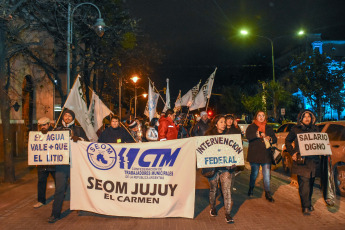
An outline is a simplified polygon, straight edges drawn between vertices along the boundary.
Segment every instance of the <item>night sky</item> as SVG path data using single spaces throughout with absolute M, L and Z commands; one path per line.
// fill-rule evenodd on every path
M 156 42 L 165 55 L 162 65 L 156 68 L 151 78 L 158 87 L 164 87 L 166 77 L 170 78 L 170 86 L 172 97 L 176 96 L 180 88 L 183 95 L 201 79 L 205 81 L 213 71 L 215 67 L 219 67 L 215 79 L 215 89 L 220 88 L 219 86 L 234 83 L 230 75 L 244 65 L 257 64 L 258 57 L 269 63 L 271 62 L 271 48 L 268 40 L 253 36 L 244 38 L 239 35 L 240 28 L 247 28 L 253 34 L 265 36 L 272 39 L 284 36 L 274 41 L 275 59 L 302 43 L 295 35 L 298 30 L 303 29 L 309 33 L 322 33 L 322 39 L 345 40 L 345 0 L 278 0 L 274 1 L 260 0 L 125 0 L 126 4 L 134 18 L 141 18 L 140 25 L 144 32 L 149 35 L 152 41 Z M 255 75 L 248 79 L 248 83 L 257 83 Z

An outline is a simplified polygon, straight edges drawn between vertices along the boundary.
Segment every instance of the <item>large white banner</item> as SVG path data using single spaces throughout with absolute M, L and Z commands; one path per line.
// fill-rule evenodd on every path
M 69 146 L 70 138 L 69 131 L 49 131 L 46 135 L 39 131 L 29 131 L 28 150 L 28 165 L 54 165 L 69 164 L 69 150 L 70 144 Z
M 195 178 L 196 174 L 195 165 L 195 141 L 191 138 L 159 142 L 152 142 L 136 144 L 108 144 L 84 142 L 71 143 L 71 201 L 70 206 L 71 210 L 83 210 L 107 215 L 141 217 L 147 218 L 180 217 L 193 218 L 194 214 L 195 188 Z
M 233 134 L 229 135 L 205 136 L 196 138 L 196 142 L 197 168 L 203 168 L 220 167 L 236 165 L 244 165 L 243 149 L 242 142 L 240 134 Z
M 299 148 L 301 156 L 320 155 L 332 155 L 328 134 L 326 133 L 304 133 L 300 134 L 297 134 Z

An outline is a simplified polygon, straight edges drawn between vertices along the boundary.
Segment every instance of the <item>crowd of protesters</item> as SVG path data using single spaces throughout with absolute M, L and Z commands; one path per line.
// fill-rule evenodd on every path
M 248 196 L 253 197 L 255 182 L 261 166 L 262 170 L 265 198 L 270 202 L 274 202 L 270 189 L 270 182 L 272 158 L 270 150 L 271 145 L 278 141 L 274 131 L 267 123 L 267 114 L 263 111 L 257 111 L 253 121 L 248 127 L 245 135 L 238 126 L 236 116 L 231 114 L 209 117 L 206 111 L 201 111 L 199 116 L 180 113 L 177 116 L 173 109 L 169 109 L 157 117 L 148 122 L 137 118 L 127 120 L 123 122 L 115 115 L 110 117 L 107 123 L 100 132 L 98 143 L 135 143 L 155 141 L 164 141 L 199 136 L 234 134 L 240 134 L 249 141 L 247 160 L 250 164 L 251 168 Z M 296 134 L 306 132 L 318 132 L 318 128 L 314 125 L 316 120 L 315 115 L 307 109 L 299 115 L 297 125 L 291 130 L 286 139 L 287 150 L 291 155 L 294 162 L 293 167 L 298 176 L 299 191 L 303 214 L 308 215 L 314 208 L 311 203 L 311 199 L 317 166 L 319 162 L 319 156 L 313 156 L 302 159 L 304 163 L 299 163 L 301 157 L 299 152 Z M 45 190 L 49 173 L 53 176 L 56 186 L 52 213 L 48 221 L 53 223 L 60 219 L 62 204 L 70 174 L 69 165 L 59 165 L 51 167 L 39 166 L 38 171 L 38 203 L 34 205 L 34 209 L 45 205 Z M 212 175 L 208 177 L 210 189 L 209 194 L 210 216 L 217 216 L 216 199 L 219 187 L 224 200 L 225 218 L 227 223 L 235 222 L 230 214 L 233 201 L 231 195 L 236 173 L 242 168 L 233 166 L 211 168 Z M 62 124 L 54 130 L 69 130 L 71 138 L 74 142 L 81 140 L 88 140 L 83 129 L 75 124 L 75 113 L 70 110 L 64 110 L 62 117 Z M 51 129 L 49 125 L 50 119 L 43 117 L 38 122 L 38 130 L 45 134 Z

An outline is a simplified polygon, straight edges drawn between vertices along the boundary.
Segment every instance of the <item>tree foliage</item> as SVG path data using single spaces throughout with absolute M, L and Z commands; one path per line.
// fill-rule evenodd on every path
M 321 120 L 323 115 L 322 112 L 322 108 L 327 104 L 331 104 L 331 107 L 336 105 L 338 103 L 340 109 L 344 107 L 340 101 L 343 95 L 344 85 L 344 69 L 342 63 L 333 62 L 329 56 L 325 53 L 321 54 L 317 51 L 314 51 L 312 55 L 305 54 L 305 53 L 295 58 L 292 68 L 292 71 L 294 75 L 294 83 L 298 84 L 299 88 L 310 103 L 318 115 L 319 119 Z

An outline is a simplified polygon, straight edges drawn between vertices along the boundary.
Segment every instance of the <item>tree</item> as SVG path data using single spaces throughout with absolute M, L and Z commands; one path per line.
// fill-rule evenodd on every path
M 11 50 L 13 55 L 18 50 L 16 46 L 11 47 L 9 41 L 15 40 L 15 36 L 11 36 L 17 34 L 26 27 L 17 27 L 17 25 L 12 24 L 13 15 L 24 4 L 25 0 L 20 1 L 1 1 L 0 6 L 1 10 L 0 21 L 0 99 L 0 108 L 1 112 L 2 128 L 4 151 L 4 181 L 13 183 L 15 181 L 14 164 L 11 148 L 10 125 L 10 117 L 11 101 L 9 96 L 10 82 L 10 75 L 9 71 L 6 71 L 6 67 L 9 67 L 8 62 Z
M 331 58 L 325 54 L 321 54 L 317 51 L 314 51 L 312 55 L 305 54 L 305 53 L 295 58 L 291 68 L 294 75 L 294 83 L 298 85 L 303 94 L 307 99 L 318 115 L 320 122 L 322 119 L 322 108 L 326 103 L 331 103 L 330 99 L 332 99 L 332 104 L 336 98 L 341 98 L 342 95 L 341 92 L 344 86 L 344 69 L 341 63 L 332 62 Z M 329 68 L 332 66 L 336 66 L 336 68 Z
M 277 81 L 269 81 L 271 82 L 258 81 L 257 87 L 258 91 L 254 96 L 245 96 L 241 99 L 244 106 L 249 112 L 254 113 L 259 110 L 267 111 L 269 109 L 273 110 L 273 115 L 276 120 L 278 117 L 277 113 L 279 107 L 285 107 L 290 105 L 292 101 L 292 97 L 290 93 L 285 90 L 281 84 Z
M 232 113 L 238 115 L 238 116 L 242 115 L 243 111 L 245 110 L 244 105 L 243 105 L 241 100 L 242 100 L 243 93 L 240 87 L 236 85 L 232 85 L 230 86 L 223 86 L 222 90 L 221 103 L 223 106 L 224 110 L 228 112 L 228 113 Z

